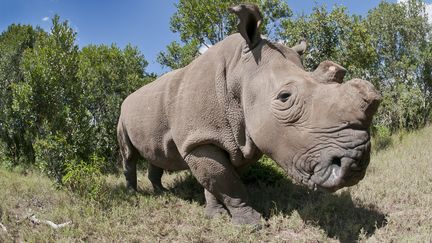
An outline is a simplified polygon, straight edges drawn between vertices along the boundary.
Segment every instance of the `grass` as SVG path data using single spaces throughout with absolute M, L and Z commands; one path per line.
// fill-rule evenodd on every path
M 264 183 L 256 182 L 248 176 L 248 187 L 254 206 L 265 216 L 264 228 L 257 232 L 251 232 L 251 228 L 234 226 L 226 216 L 211 220 L 204 218 L 204 200 L 202 189 L 188 172 L 174 173 L 163 176 L 163 183 L 171 192 L 157 195 L 153 194 L 144 172 L 139 177 L 140 192 L 135 194 L 126 193 L 122 176 L 110 175 L 105 178 L 109 191 L 105 198 L 99 202 L 86 200 L 78 196 L 56 188 L 52 181 L 36 172 L 0 170 L 0 222 L 8 229 L 7 233 L 0 228 L 0 242 L 22 241 L 27 242 L 67 241 L 102 242 L 288 242 L 432 242 L 432 126 L 407 135 L 401 140 L 396 138 L 391 147 L 374 154 L 365 179 L 354 187 L 343 189 L 333 194 L 318 192 L 312 192 L 302 187 L 292 184 L 290 180 L 279 176 L 278 171 L 266 166 L 264 172 L 259 175 Z M 38 218 L 60 223 L 72 220 L 72 225 L 56 230 L 43 224 L 35 225 L 27 217 L 33 214 Z M 275 181 L 272 176 L 279 178 Z

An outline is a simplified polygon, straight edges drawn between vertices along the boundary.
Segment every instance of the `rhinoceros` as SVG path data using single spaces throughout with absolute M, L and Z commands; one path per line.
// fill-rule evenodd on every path
M 370 82 L 358 79 L 343 82 L 346 71 L 343 67 L 331 61 L 324 61 L 312 72 L 305 71 L 300 58 L 306 47 L 305 42 L 291 48 L 279 43 L 272 42 L 261 36 L 259 29 L 263 18 L 257 5 L 242 4 L 229 9 L 239 17 L 238 32 L 229 36 L 209 49 L 184 68 L 172 71 L 132 93 L 123 101 L 117 130 L 118 140 L 122 157 L 127 187 L 137 190 L 136 159 L 142 156 L 149 162 L 148 177 L 155 190 L 163 190 L 161 179 L 164 170 L 176 171 L 188 169 L 203 187 L 206 201 L 205 213 L 210 217 L 229 211 L 234 224 L 260 224 L 261 216 L 251 205 L 244 185 L 239 176 L 239 171 L 256 162 L 264 154 L 276 161 L 292 179 L 312 189 L 320 188 L 331 191 L 356 184 L 363 178 L 370 159 L 370 129 L 372 118 L 380 102 L 380 94 Z

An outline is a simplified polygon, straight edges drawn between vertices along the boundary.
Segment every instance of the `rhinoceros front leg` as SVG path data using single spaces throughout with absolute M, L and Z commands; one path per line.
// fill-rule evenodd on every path
M 186 162 L 199 183 L 218 200 L 223 203 L 231 215 L 233 223 L 238 224 L 248 224 L 258 226 L 260 223 L 261 215 L 249 205 L 247 193 L 245 188 L 234 168 L 230 163 L 226 152 L 212 145 L 205 145 L 196 148 L 185 158 Z M 206 196 L 206 200 L 211 199 L 206 203 L 209 205 L 214 205 L 214 198 Z
M 204 193 L 205 193 L 206 206 L 205 211 L 207 217 L 212 218 L 216 216 L 221 215 L 228 213 L 223 204 L 212 194 L 207 190 L 205 189 Z
M 152 184 L 154 192 L 159 192 L 168 191 L 162 185 L 161 180 L 163 173 L 163 169 L 154 165 L 150 163 L 149 162 L 148 171 L 148 178 Z

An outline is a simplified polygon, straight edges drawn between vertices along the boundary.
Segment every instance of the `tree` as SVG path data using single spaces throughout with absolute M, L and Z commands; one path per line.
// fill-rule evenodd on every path
M 349 16 L 345 7 L 335 7 L 330 13 L 325 6 L 315 7 L 310 15 L 303 15 L 295 19 L 287 19 L 282 21 L 282 29 L 279 34 L 289 46 L 294 45 L 299 39 L 304 38 L 308 43 L 308 50 L 305 54 L 304 65 L 307 70 L 314 70 L 323 60 L 335 60 L 348 69 L 348 76 L 359 76 L 363 77 L 368 76 L 368 71 L 376 59 L 375 51 L 370 40 L 370 36 L 364 22 L 360 16 Z
M 0 139 L 4 146 L 4 153 L 10 165 L 13 165 L 34 160 L 34 152 L 32 147 L 31 124 L 31 114 L 29 104 L 29 93 L 31 93 L 31 89 L 23 83 L 23 72 L 21 66 L 23 53 L 28 49 L 32 49 L 38 36 L 42 31 L 39 29 L 35 29 L 31 26 L 27 25 L 18 25 L 12 24 L 0 36 L 0 111 Z M 22 113 L 17 111 L 23 111 Z
M 431 42 L 429 37 L 431 33 L 431 27 L 428 21 L 424 1 L 418 0 L 410 0 L 402 4 L 394 4 L 386 2 L 380 3 L 378 7 L 370 11 L 366 20 L 367 27 L 378 58 L 374 64 L 374 78 L 379 84 L 384 97 L 377 122 L 393 130 L 400 129 L 413 129 L 424 125 L 430 117 L 431 111 L 431 71 L 430 50 Z
M 311 14 L 283 20 L 280 35 L 289 45 L 293 45 L 298 39 L 303 37 L 308 41 L 309 47 L 304 57 L 304 64 L 307 70 L 314 70 L 322 61 L 327 59 L 337 61 L 348 70 L 347 79 L 354 77 L 370 80 L 381 90 L 384 98 L 376 119 L 376 124 L 393 130 L 402 129 L 412 129 L 424 125 L 430 117 L 431 111 L 431 79 L 430 38 L 431 28 L 428 22 L 424 2 L 420 0 L 410 0 L 403 4 L 382 2 L 374 9 L 370 10 L 366 18 L 354 15 L 350 16 L 344 7 L 335 7 L 329 12 L 325 6 L 315 7 Z
M 185 66 L 191 62 L 198 54 L 198 50 L 201 45 L 208 47 L 215 44 L 236 31 L 237 20 L 236 16 L 228 12 L 228 8 L 242 2 L 238 0 L 217 0 L 213 1 L 193 0 L 181 0 L 176 5 L 177 11 L 171 18 L 171 31 L 180 33 L 180 38 L 184 45 L 174 42 L 169 45 L 166 52 L 161 52 L 158 57 L 158 62 L 164 66 L 174 69 Z M 282 19 L 290 17 L 292 13 L 287 4 L 281 0 L 252 0 L 251 3 L 256 3 L 262 11 L 264 16 L 263 22 L 262 33 L 267 35 L 271 38 L 276 38 L 276 34 L 279 24 Z
M 58 182 L 61 182 L 67 168 L 73 168 L 73 163 L 92 163 L 96 157 L 103 161 L 104 169 L 115 169 L 117 160 L 116 126 L 121 103 L 126 96 L 144 84 L 152 81 L 156 77 L 145 72 L 147 62 L 138 49 L 129 45 L 122 50 L 114 45 L 110 47 L 104 45 L 98 46 L 91 45 L 80 50 L 75 42 L 76 34 L 66 21 L 60 21 L 59 16 L 54 16 L 50 33 L 39 30 L 34 30 L 29 26 L 12 26 L 0 36 L 1 57 L 0 62 L 0 73 L 2 90 L 1 106 L 6 111 L 0 115 L 2 148 L 6 144 L 7 155 L 14 161 L 11 165 L 24 164 L 35 164 Z
M 80 88 L 76 75 L 78 67 L 78 47 L 75 43 L 76 34 L 69 26 L 67 21 L 61 22 L 59 16 L 55 16 L 52 20 L 52 26 L 49 34 L 44 33 L 39 36 L 33 48 L 25 51 L 22 61 L 22 66 L 24 80 L 21 89 L 29 91 L 25 96 L 17 97 L 17 102 L 22 102 L 26 96 L 30 98 L 28 103 L 33 138 L 33 147 L 35 151 L 35 162 L 46 172 L 60 181 L 62 172 L 65 168 L 64 161 L 73 157 L 73 153 L 80 151 L 74 145 L 74 136 L 79 119 L 82 113 L 79 104 Z M 21 110 L 17 114 L 27 114 Z
M 124 98 L 135 90 L 143 85 L 152 81 L 155 77 L 144 72 L 148 63 L 138 49 L 129 45 L 122 50 L 114 45 L 110 46 L 102 45 L 97 46 L 91 45 L 83 48 L 80 54 L 78 72 L 77 76 L 82 88 L 81 103 L 85 111 L 86 117 L 86 121 L 82 126 L 81 137 L 79 140 L 85 141 L 91 150 L 85 154 L 91 155 L 94 154 L 104 158 L 107 162 L 108 169 L 113 169 L 117 160 L 118 147 L 116 137 L 116 128 L 121 104 Z
M 167 48 L 166 52 L 160 52 L 157 57 L 157 61 L 163 66 L 168 67 L 174 70 L 181 68 L 187 65 L 195 59 L 199 54 L 199 50 L 200 44 L 197 40 L 193 40 L 188 43 L 182 45 L 175 41 L 169 44 L 166 48 Z

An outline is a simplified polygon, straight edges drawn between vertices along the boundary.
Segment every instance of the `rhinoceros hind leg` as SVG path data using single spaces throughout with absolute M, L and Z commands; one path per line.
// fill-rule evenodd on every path
M 131 143 L 127 134 L 123 126 L 121 121 L 120 121 L 117 128 L 117 136 L 120 152 L 122 159 L 123 168 L 126 181 L 126 185 L 129 190 L 137 191 L 137 175 L 136 166 L 137 154 L 136 150 Z
M 225 205 L 232 217 L 233 224 L 244 224 L 256 226 L 260 226 L 261 215 L 249 205 L 247 192 L 237 173 L 229 160 L 226 152 L 213 145 L 206 145 L 195 148 L 190 154 L 187 155 L 185 159 L 192 173 L 203 187 Z M 209 202 L 212 206 L 212 201 Z
M 206 202 L 205 213 L 208 218 L 213 218 L 221 215 L 228 214 L 228 212 L 226 208 L 224 206 L 215 196 L 205 189 L 205 196 Z
M 130 190 L 138 191 L 137 190 L 137 180 L 136 165 L 136 161 L 124 161 L 124 173 L 126 181 L 126 187 Z
M 137 178 L 136 159 L 133 157 L 129 157 L 131 158 L 125 157 L 127 158 L 123 158 L 123 163 L 124 173 L 126 181 L 126 185 L 129 190 L 132 190 L 137 191 Z
M 154 191 L 158 193 L 161 192 L 167 191 L 167 189 L 162 186 L 161 180 L 163 173 L 163 169 L 154 165 L 150 163 L 149 162 L 148 171 L 148 178 L 152 184 L 153 188 Z

